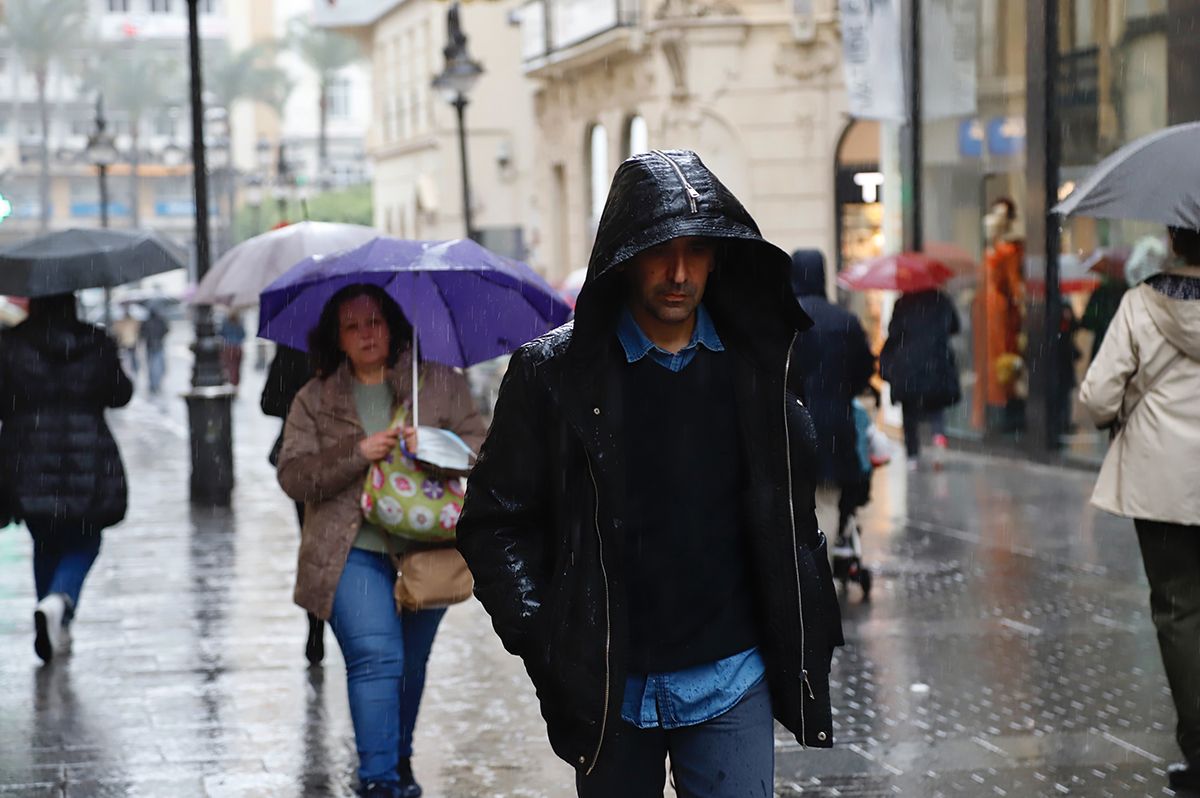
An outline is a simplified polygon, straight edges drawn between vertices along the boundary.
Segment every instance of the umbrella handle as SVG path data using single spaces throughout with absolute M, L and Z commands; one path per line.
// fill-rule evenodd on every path
M 419 360 L 418 337 L 416 330 L 414 328 L 412 336 L 412 386 L 411 390 L 412 412 L 412 425 L 415 431 L 419 426 L 419 383 L 418 364 Z

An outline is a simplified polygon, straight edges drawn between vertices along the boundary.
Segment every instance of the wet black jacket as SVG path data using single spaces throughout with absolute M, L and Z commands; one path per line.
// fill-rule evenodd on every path
M 809 746 L 830 746 L 832 739 L 828 678 L 832 648 L 842 643 L 839 611 L 821 535 L 815 521 L 811 419 L 787 381 L 792 340 L 808 322 L 788 288 L 786 254 L 763 241 L 753 220 L 692 152 L 636 155 L 617 170 L 573 322 L 518 350 L 502 384 L 491 431 L 470 479 L 457 542 L 475 577 L 475 588 L 507 650 L 522 657 L 535 685 L 554 751 L 586 774 L 593 767 L 618 719 L 626 675 L 628 623 L 622 573 L 626 444 L 620 437 L 621 381 L 616 378 L 625 363 L 615 332 L 622 287 L 615 268 L 647 247 L 684 235 L 712 236 L 724 240 L 703 300 L 734 360 L 738 418 L 712 422 L 739 424 L 749 479 L 741 509 L 746 521 L 760 649 L 766 660 L 775 716 Z
M 53 322 L 31 319 L 0 335 L 0 485 L 9 493 L 15 515 L 32 524 L 44 524 L 54 517 L 103 529 L 123 520 L 127 506 L 127 485 L 119 451 L 103 416 L 106 408 L 123 406 L 131 399 L 133 387 L 121 368 L 115 343 L 98 328 L 72 320 Z
M 263 413 L 286 420 L 290 408 L 298 392 L 314 376 L 307 354 L 299 350 L 279 344 L 270 366 L 260 399 L 260 406 Z M 268 457 L 270 464 L 276 465 L 282 448 L 283 430 L 281 429 Z
M 817 434 L 820 482 L 843 484 L 861 481 L 863 472 L 856 448 L 857 432 L 851 404 L 852 399 L 865 391 L 875 368 L 875 360 L 860 322 L 855 315 L 828 301 L 826 293 L 826 273 L 822 255 L 816 250 L 800 250 L 792 255 L 792 287 L 803 309 L 812 319 L 812 327 L 801 334 L 796 346 L 796 367 L 804 379 L 804 389 Z
M 962 397 L 956 360 L 949 339 L 960 331 L 959 317 L 952 300 L 941 291 L 930 290 L 903 294 L 895 303 L 888 331 L 888 338 L 881 354 L 881 376 L 890 383 L 892 399 L 897 403 L 918 406 L 926 410 L 937 410 L 956 404 Z

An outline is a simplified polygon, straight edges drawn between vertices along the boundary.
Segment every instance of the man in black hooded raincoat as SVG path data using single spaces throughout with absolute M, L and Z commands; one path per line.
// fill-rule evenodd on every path
M 475 589 L 507 650 L 522 657 L 538 694 L 553 749 L 576 768 L 580 796 L 662 796 L 667 756 L 680 796 L 773 796 L 772 715 L 808 746 L 832 744 L 828 678 L 832 648 L 842 643 L 839 611 L 822 538 L 814 515 L 813 425 L 798 393 L 801 375 L 791 373 L 791 346 L 808 321 L 789 289 L 789 256 L 765 241 L 746 210 L 691 151 L 656 151 L 632 157 L 617 169 L 573 322 L 518 350 L 501 387 L 492 428 L 471 476 L 457 542 L 475 577 Z

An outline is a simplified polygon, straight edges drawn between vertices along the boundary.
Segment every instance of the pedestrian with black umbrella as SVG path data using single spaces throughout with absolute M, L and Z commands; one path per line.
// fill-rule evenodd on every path
M 127 482 L 117 445 L 105 421 L 104 410 L 128 404 L 134 388 L 122 368 L 116 343 L 101 329 L 78 320 L 74 291 L 95 287 L 111 287 L 185 266 L 180 254 L 154 234 L 138 231 L 72 229 L 40 236 L 0 250 L 0 294 L 30 297 L 29 317 L 21 324 L 0 334 L 0 491 L 7 494 L 0 505 L 26 524 L 34 540 L 34 574 L 38 602 L 34 614 L 36 654 L 46 663 L 70 650 L 70 625 L 76 613 L 83 584 L 99 552 L 103 530 L 122 521 L 127 509 Z

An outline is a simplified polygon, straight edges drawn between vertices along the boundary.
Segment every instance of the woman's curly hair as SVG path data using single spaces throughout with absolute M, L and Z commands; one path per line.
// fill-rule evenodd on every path
M 413 328 L 398 305 L 385 291 L 376 285 L 361 283 L 344 287 L 333 295 L 323 308 L 317 324 L 310 332 L 308 342 L 309 357 L 314 371 L 318 377 L 325 379 L 332 375 L 347 358 L 340 344 L 340 329 L 339 310 L 344 303 L 366 296 L 376 300 L 389 331 L 389 345 L 386 363 L 389 367 L 394 366 L 399 356 L 411 343 Z

